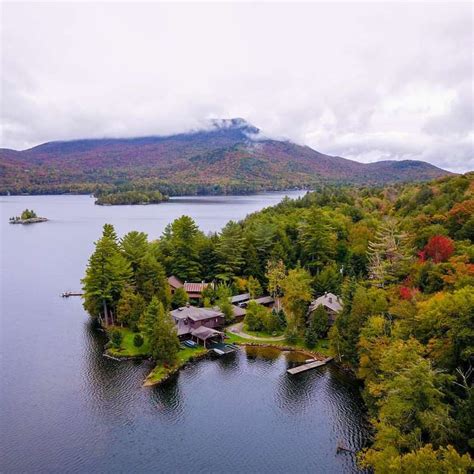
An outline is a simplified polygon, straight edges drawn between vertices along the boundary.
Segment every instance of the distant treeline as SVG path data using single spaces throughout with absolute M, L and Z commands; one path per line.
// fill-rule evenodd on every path
M 293 183 L 283 183 L 265 186 L 260 183 L 245 182 L 240 183 L 236 182 L 217 184 L 177 184 L 154 180 L 141 180 L 137 181 L 124 181 L 108 184 L 78 183 L 63 184 L 57 185 L 41 184 L 17 186 L 6 189 L 0 187 L 0 195 L 5 195 L 9 193 L 15 195 L 37 195 L 90 194 L 98 198 L 105 195 L 131 192 L 148 193 L 157 191 L 166 196 L 182 196 L 187 195 L 191 196 L 202 195 L 246 195 L 269 191 L 279 191 L 291 189 L 313 189 L 318 185 L 317 181 L 296 187 Z

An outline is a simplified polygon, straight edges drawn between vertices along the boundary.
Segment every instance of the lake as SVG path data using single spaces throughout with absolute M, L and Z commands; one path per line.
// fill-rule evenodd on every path
M 364 406 L 354 380 L 332 365 L 291 377 L 285 370 L 295 363 L 289 355 L 278 351 L 246 350 L 218 359 L 205 359 L 187 367 L 171 380 L 159 387 L 145 389 L 140 385 L 151 367 L 149 362 L 117 362 L 103 357 L 104 335 L 92 326 L 79 298 L 62 299 L 59 295 L 66 290 L 79 290 L 86 263 L 104 223 L 113 223 L 119 235 L 132 230 L 146 231 L 150 238 L 158 238 L 166 225 L 183 214 L 193 217 L 204 232 L 217 231 L 230 219 L 239 220 L 249 213 L 279 202 L 285 194 L 300 196 L 302 191 L 249 196 L 181 197 L 159 205 L 105 207 L 95 206 L 89 196 L 40 196 L 0 197 L 1 240 L 0 335 L 1 339 L 0 434 L 0 472 L 233 472 L 237 473 L 290 472 L 336 473 L 356 471 L 354 456 L 349 453 L 335 454 L 339 442 L 352 449 L 363 447 L 368 435 Z M 26 208 L 34 209 L 38 215 L 48 217 L 50 222 L 26 226 L 9 224 L 8 219 Z

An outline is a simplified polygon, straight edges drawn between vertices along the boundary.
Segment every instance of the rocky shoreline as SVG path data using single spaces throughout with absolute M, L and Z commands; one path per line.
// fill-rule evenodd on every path
M 9 220 L 10 224 L 30 224 L 44 222 L 48 221 L 48 219 L 44 217 L 38 217 L 34 218 L 24 219 L 19 219 Z

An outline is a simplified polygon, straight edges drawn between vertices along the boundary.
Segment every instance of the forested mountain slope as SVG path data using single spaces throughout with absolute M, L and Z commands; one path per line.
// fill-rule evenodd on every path
M 98 189 L 158 189 L 166 194 L 201 193 L 242 193 L 263 190 L 285 189 L 295 187 L 308 187 L 323 182 L 381 184 L 389 182 L 429 180 L 449 173 L 425 162 L 415 161 L 387 161 L 369 164 L 365 164 L 335 156 L 325 155 L 305 146 L 286 141 L 281 141 L 264 138 L 258 129 L 241 119 L 215 121 L 209 130 L 166 136 L 157 136 L 121 139 L 96 139 L 46 143 L 24 151 L 0 149 L 0 193 L 24 193 L 92 192 Z

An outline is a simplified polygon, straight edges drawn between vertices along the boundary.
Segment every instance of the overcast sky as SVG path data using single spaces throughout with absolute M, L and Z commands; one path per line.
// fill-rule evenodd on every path
M 42 3 L 26 4 L 2 3 L 2 62 L 1 147 L 24 149 L 49 140 L 92 137 L 164 134 L 202 127 L 209 118 L 243 117 L 263 130 L 267 136 L 287 138 L 324 152 L 366 162 L 387 159 L 421 159 L 454 171 L 474 170 L 473 135 L 473 7 L 471 3 L 376 4 L 372 3 L 258 4 L 162 4 L 158 3 Z

